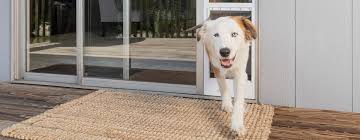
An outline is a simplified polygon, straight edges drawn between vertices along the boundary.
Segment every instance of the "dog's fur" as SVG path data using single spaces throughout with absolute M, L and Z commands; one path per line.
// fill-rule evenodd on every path
M 252 23 L 247 17 L 235 16 L 230 16 L 226 17 L 222 17 L 214 20 L 208 20 L 203 23 L 189 30 L 200 28 L 197 32 L 197 40 L 203 44 L 207 53 L 219 85 L 220 90 L 222 97 L 222 110 L 228 112 L 232 112 L 231 130 L 239 135 L 244 135 L 246 131 L 244 123 L 244 117 L 245 107 L 244 99 L 245 93 L 244 89 L 247 84 L 247 77 L 246 68 L 248 60 L 250 47 L 252 40 L 256 39 L 257 33 L 255 26 Z M 234 77 L 234 103 L 232 103 L 232 99 L 226 84 L 226 77 Z M 222 48 L 230 48 L 230 55 L 225 58 L 219 53 Z

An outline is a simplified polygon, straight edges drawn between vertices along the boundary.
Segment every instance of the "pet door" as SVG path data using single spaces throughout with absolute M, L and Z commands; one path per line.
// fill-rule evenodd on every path
M 249 17 L 256 24 L 255 17 L 255 2 L 250 0 L 211 0 L 208 4 L 208 10 L 207 15 L 211 17 L 211 19 L 215 19 L 224 16 L 244 16 Z M 204 57 L 204 78 L 205 80 L 204 85 L 204 89 L 205 95 L 220 96 L 219 88 L 212 69 L 208 59 L 207 54 L 205 54 Z M 255 45 L 256 47 L 255 40 L 250 47 L 250 53 L 246 71 L 248 75 L 248 83 L 246 89 L 246 93 L 245 97 L 248 99 L 255 99 L 255 62 Z M 229 86 L 231 94 L 232 94 L 233 85 L 232 78 L 234 77 L 227 77 L 227 82 Z

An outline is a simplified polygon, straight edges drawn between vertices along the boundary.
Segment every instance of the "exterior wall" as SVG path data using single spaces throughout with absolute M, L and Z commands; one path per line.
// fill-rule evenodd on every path
M 353 80 L 354 78 L 353 89 L 353 104 L 354 102 L 353 110 L 356 112 L 360 112 L 360 1 L 358 0 L 354 0 L 353 3 L 353 16 L 354 20 L 353 27 L 353 59 L 354 67 L 353 71 L 354 75 Z
M 295 0 L 259 0 L 259 10 L 260 18 L 259 16 L 260 32 L 260 87 L 260 93 L 259 97 L 261 102 L 271 104 L 295 107 L 295 18 Z
M 0 17 L 2 18 L 0 21 L 0 66 L 0 81 L 9 81 L 10 79 L 10 54 L 10 41 L 11 43 L 10 36 L 10 29 L 11 15 L 10 10 L 11 0 L 3 0 L 1 1 L 0 10 Z
M 319 0 L 315 1 L 311 0 L 274 0 L 268 1 L 264 0 L 260 0 L 260 47 L 260 102 L 269 104 L 311 108 L 360 112 L 360 38 L 360 23 L 359 19 L 360 8 L 358 0 Z
M 296 3 L 296 106 L 304 108 L 314 108 L 335 110 L 348 111 L 352 111 L 352 58 L 352 0 L 297 0 Z

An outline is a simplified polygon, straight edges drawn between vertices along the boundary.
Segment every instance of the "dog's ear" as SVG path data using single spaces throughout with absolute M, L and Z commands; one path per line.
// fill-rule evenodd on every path
M 206 31 L 206 23 L 211 20 L 212 20 L 211 17 L 208 17 L 204 22 L 200 24 L 185 30 L 185 32 L 187 32 L 197 30 L 197 31 L 196 34 L 197 41 L 200 41 L 205 33 Z M 196 29 L 200 29 L 198 30 Z
M 197 25 L 188 29 L 185 30 L 185 32 L 188 32 L 196 30 L 198 31 L 196 31 L 196 35 L 197 41 L 200 41 L 203 34 L 204 34 L 204 30 L 203 26 L 205 25 L 202 24 L 198 24 L 200 25 Z M 198 30 L 196 29 L 200 29 Z
M 233 17 L 233 18 L 239 25 L 244 31 L 245 33 L 245 39 L 249 41 L 249 40 L 256 39 L 257 37 L 257 31 L 255 26 L 252 22 L 252 21 L 249 20 L 249 17 L 237 16 Z
M 206 29 L 205 26 L 202 26 L 196 33 L 197 42 L 198 41 L 200 41 L 205 33 Z

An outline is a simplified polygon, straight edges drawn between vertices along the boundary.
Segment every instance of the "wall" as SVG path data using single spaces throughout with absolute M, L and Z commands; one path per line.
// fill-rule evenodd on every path
M 359 0 L 319 0 L 315 1 L 311 0 L 260 0 L 260 46 L 260 102 L 278 105 L 310 108 L 360 112 L 360 43 L 360 23 L 359 18 L 360 4 Z
M 10 5 L 11 0 L 3 0 L 1 1 L 0 10 L 0 17 L 2 18 L 0 21 L 0 66 L 0 81 L 9 81 L 10 79 L 10 23 L 11 19 L 10 15 L 11 15 L 10 11 L 11 3 Z
M 352 0 L 297 0 L 296 3 L 296 104 L 297 107 L 308 108 L 315 108 L 346 111 L 352 111 L 352 58 Z
M 260 17 L 259 15 L 260 33 L 260 82 L 259 97 L 261 102 L 271 104 L 286 106 L 295 106 L 295 18 L 295 0 L 259 0 L 259 9 Z
M 360 0 L 354 0 L 353 3 L 353 22 L 354 20 L 353 27 L 353 64 L 354 62 L 353 71 L 354 75 L 353 82 L 353 101 L 354 105 L 353 106 L 353 110 L 356 112 L 360 112 Z

